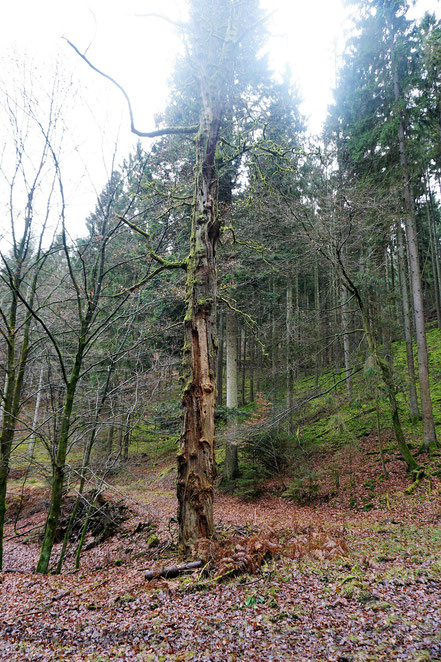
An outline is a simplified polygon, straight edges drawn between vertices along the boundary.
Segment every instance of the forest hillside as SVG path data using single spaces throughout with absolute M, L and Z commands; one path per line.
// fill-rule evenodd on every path
M 175 510 L 176 440 L 169 414 L 133 431 L 127 459 L 103 480 L 98 494 L 87 489 L 69 540 L 64 573 L 47 578 L 32 573 L 38 558 L 48 492 L 42 472 L 16 461 L 9 482 L 5 551 L 6 562 L 2 579 L 3 657 L 16 660 L 35 659 L 107 660 L 120 659 L 160 660 L 287 659 L 438 660 L 440 653 L 438 630 L 441 530 L 441 453 L 435 452 L 423 463 L 426 478 L 413 490 L 393 438 L 384 393 L 372 389 L 372 373 L 367 369 L 354 379 L 353 402 L 347 400 L 344 382 L 330 391 L 330 375 L 320 374 L 318 388 L 304 378 L 294 383 L 295 401 L 304 402 L 292 437 L 277 429 L 280 416 L 275 405 L 258 395 L 256 401 L 237 409 L 240 473 L 234 484 L 215 489 L 215 537 L 199 550 L 203 565 L 173 577 L 145 579 L 145 573 L 180 564 Z M 54 550 L 57 559 L 75 500 L 75 480 L 65 501 Z M 441 340 L 437 329 L 428 330 L 431 374 L 441 372 Z M 405 345 L 397 341 L 392 347 L 397 378 L 405 379 Z M 410 447 L 417 452 L 421 437 L 421 421 L 404 425 Z M 73 571 L 86 513 L 90 517 L 78 571 Z M 441 418 L 441 400 L 434 385 L 434 413 L 436 425 Z M 219 436 L 226 434 L 227 423 L 219 422 Z M 220 449 L 219 472 L 224 467 Z
M 190 0 L 188 18 L 177 25 L 185 44 L 172 77 L 168 102 L 149 131 L 138 128 L 128 93 L 111 73 L 97 66 L 92 51 L 66 39 L 63 44 L 78 65 L 122 96 L 136 147 L 118 161 L 116 143 L 106 182 L 86 218 L 78 218 L 68 195 L 72 156 L 67 108 L 77 93 L 59 71 L 36 84 L 36 70 L 13 58 L 14 84 L 0 89 L 5 140 L 0 171 L 4 225 L 0 242 L 0 544 L 1 630 L 0 657 L 13 660 L 415 660 L 440 660 L 441 315 L 441 22 L 435 13 L 411 19 L 405 0 L 351 0 L 351 32 L 336 71 L 334 98 L 321 136 L 310 136 L 290 71 L 277 81 L 263 53 L 267 20 L 256 0 Z

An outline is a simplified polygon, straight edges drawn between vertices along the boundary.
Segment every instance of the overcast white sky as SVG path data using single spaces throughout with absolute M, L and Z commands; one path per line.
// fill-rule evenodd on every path
M 16 0 L 3 4 L 0 14 L 0 77 L 6 77 L 13 49 L 17 57 L 31 57 L 37 70 L 44 71 L 57 58 L 66 76 L 73 75 L 80 90 L 68 113 L 68 125 L 72 133 L 72 140 L 66 148 L 68 162 L 68 199 L 71 222 L 82 225 L 82 218 L 94 205 L 94 186 L 98 191 L 105 183 L 115 140 L 119 140 L 120 154 L 126 155 L 136 141 L 129 133 L 126 107 L 119 93 L 110 84 L 94 73 L 79 59 L 62 39 L 63 34 L 84 50 L 89 46 L 88 55 L 95 64 L 110 74 L 124 86 L 132 99 L 137 127 L 144 131 L 154 128 L 153 115 L 164 107 L 167 94 L 167 81 L 180 45 L 179 36 L 174 28 L 158 18 L 137 16 L 137 14 L 158 13 L 176 19 L 185 16 L 185 0 L 67 0 Z M 283 72 L 286 64 L 290 65 L 293 78 L 298 84 L 304 101 L 302 110 L 310 119 L 310 130 L 318 133 L 332 97 L 331 89 L 335 80 L 335 54 L 342 49 L 347 28 L 343 0 L 261 0 L 262 7 L 271 15 L 268 25 L 271 35 L 267 48 L 270 54 L 270 63 L 275 72 Z M 413 13 L 420 15 L 426 10 L 441 12 L 439 0 L 417 0 Z

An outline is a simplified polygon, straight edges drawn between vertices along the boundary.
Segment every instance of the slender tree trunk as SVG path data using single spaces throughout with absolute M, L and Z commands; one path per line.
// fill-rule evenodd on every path
M 439 257 L 437 251 L 437 245 L 435 227 L 433 220 L 433 214 L 431 194 L 428 195 L 428 186 L 426 180 L 425 187 L 426 208 L 430 242 L 430 246 L 433 282 L 434 288 L 434 300 L 437 318 L 437 324 L 438 328 L 441 328 L 441 307 L 440 284 L 440 272 Z
M 294 336 L 293 340 L 295 344 L 295 354 L 296 360 L 295 360 L 293 376 L 297 378 L 299 374 L 298 363 L 298 354 L 301 337 L 300 320 L 300 303 L 299 282 L 299 278 L 298 269 L 296 269 L 294 276 L 294 299 L 295 317 L 294 332 Z
M 292 416 L 293 398 L 293 380 L 292 357 L 293 320 L 293 292 L 292 281 L 288 279 L 286 294 L 286 338 L 285 359 L 286 381 L 286 397 L 287 419 L 287 430 L 288 434 L 293 434 L 293 420 Z
M 39 381 L 37 395 L 34 412 L 32 427 L 32 432 L 29 441 L 29 454 L 32 459 L 33 456 L 35 441 L 35 432 L 37 427 L 42 393 L 43 381 L 44 371 L 44 367 L 42 363 L 40 370 Z
M 382 341 L 386 357 L 389 362 L 392 362 L 391 337 L 391 327 L 389 321 L 393 319 L 391 304 L 392 297 L 390 296 L 391 290 L 391 279 L 389 276 L 389 257 L 388 248 L 386 245 L 384 252 L 384 292 L 387 293 L 386 300 L 382 309 L 382 321 L 381 325 Z M 381 317 L 379 309 L 377 313 L 377 318 Z
M 111 455 L 113 451 L 113 446 L 114 428 L 114 424 L 112 423 L 109 428 L 107 436 L 106 445 L 106 455 L 108 459 Z
M 272 300 L 271 313 L 271 372 L 273 383 L 273 387 L 276 388 L 277 376 L 277 364 L 278 360 L 277 351 L 277 308 L 276 304 L 277 294 L 276 280 L 274 276 L 272 278 L 272 295 L 271 302 Z
M 3 427 L 4 405 L 5 404 L 8 385 L 7 374 L 5 374 L 2 391 L 2 398 L 0 404 L 0 420 L 2 424 L 2 429 Z
M 2 426 L 0 434 L 0 571 L 3 566 L 3 538 L 6 509 L 6 493 L 12 447 L 14 439 L 17 419 L 19 414 L 25 373 L 29 352 L 30 342 L 31 316 L 27 317 L 24 326 L 22 343 L 19 355 L 18 365 L 16 365 L 17 343 L 16 331 L 18 300 L 18 292 L 20 285 L 22 264 L 20 260 L 20 256 L 22 249 L 22 244 L 19 249 L 19 263 L 14 278 L 11 306 L 9 312 L 6 369 L 6 380 L 4 391 Z M 34 276 L 30 302 L 32 307 L 37 284 L 37 276 Z
M 372 315 L 367 311 L 358 289 L 353 282 L 348 276 L 342 264 L 341 259 L 339 259 L 339 263 L 343 276 L 345 284 L 348 284 L 347 290 L 355 296 L 361 316 L 369 351 L 379 368 L 383 383 L 385 387 L 389 403 L 389 409 L 396 440 L 400 451 L 406 463 L 408 470 L 412 472 L 416 475 L 420 473 L 421 469 L 412 454 L 407 443 L 403 432 L 399 415 L 399 410 L 396 395 L 396 391 L 391 367 L 388 363 L 381 355 L 378 349 L 374 328 L 372 324 Z
M 341 313 L 339 306 L 341 303 L 341 284 L 336 274 L 333 273 L 331 277 L 331 285 L 332 307 L 334 308 L 332 317 L 333 319 L 333 330 L 341 327 Z M 337 373 L 341 370 L 342 364 L 344 361 L 344 337 L 343 339 L 343 355 L 341 349 L 341 343 L 334 343 L 334 352 L 333 357 L 334 361 L 335 371 Z
M 255 341 L 253 336 L 251 335 L 249 344 L 250 346 L 250 355 L 249 378 L 249 398 L 250 402 L 254 402 L 255 398 L 254 385 L 254 373 L 255 351 Z
M 3 412 L 2 427 L 0 439 L 0 448 L 1 452 L 0 463 L 0 570 L 3 566 L 3 537 L 6 507 L 6 493 L 11 451 L 15 428 L 15 419 L 13 411 L 14 390 L 15 380 L 15 338 L 11 338 L 8 346 L 8 350 L 5 393 L 3 403 Z
M 389 476 L 385 462 L 383 444 L 382 436 L 381 431 L 380 418 L 379 397 L 377 392 L 375 401 L 376 405 L 376 415 L 377 431 L 379 446 L 380 459 L 382 467 L 384 477 L 387 479 Z
M 409 391 L 410 403 L 410 418 L 415 421 L 419 418 L 419 413 L 417 393 L 415 377 L 415 371 L 411 324 L 407 274 L 403 235 L 402 227 L 399 221 L 397 227 L 398 255 L 398 260 L 401 290 L 401 297 L 406 347 L 407 369 Z
M 315 319 L 315 334 L 318 340 L 321 337 L 321 324 L 320 301 L 319 274 L 317 259 L 314 265 L 314 305 L 315 311 L 314 315 Z M 315 386 L 318 387 L 320 374 L 322 369 L 321 352 L 321 343 L 316 341 L 315 346 Z
M 351 374 L 350 353 L 349 321 L 349 315 L 347 301 L 347 293 L 346 289 L 342 284 L 341 289 L 342 309 L 341 307 L 342 320 L 343 340 L 344 360 L 346 380 L 346 385 L 347 395 L 349 399 L 352 399 L 352 394 L 353 386 Z
M 395 293 L 396 279 L 395 275 L 394 254 L 394 247 L 393 242 L 391 242 L 390 247 L 389 259 L 390 261 L 390 284 L 392 292 Z
M 129 456 L 129 449 L 131 436 L 132 426 L 132 415 L 133 414 L 129 413 L 126 418 L 125 429 L 123 436 L 122 447 L 122 460 L 127 463 Z
M 432 269 L 434 288 L 434 296 L 437 319 L 437 327 L 441 329 L 441 295 L 440 290 L 439 267 L 439 263 L 436 248 L 436 240 L 435 227 L 434 229 L 431 219 L 429 222 L 431 255 Z M 430 211 L 428 216 L 431 216 Z
M 403 182 L 403 194 L 406 214 L 405 215 L 406 235 L 410 268 L 410 276 L 413 298 L 418 357 L 419 380 L 423 429 L 423 448 L 427 452 L 431 444 L 437 444 L 436 434 L 433 417 L 432 405 L 429 382 L 428 358 L 425 327 L 423 298 L 418 249 L 414 203 L 414 199 L 407 161 L 404 122 L 401 111 L 399 119 L 398 135 L 400 158 Z M 394 86 L 395 102 L 399 102 L 401 98 L 398 77 L 398 72 L 395 65 L 394 74 Z
M 432 239 L 434 251 L 434 260 L 435 270 L 439 300 L 441 310 L 441 266 L 439 250 L 439 240 L 437 236 L 436 227 L 434 216 L 433 197 L 430 187 L 430 183 L 428 180 L 427 186 L 429 195 L 429 199 L 430 207 L 429 206 L 431 220 L 432 230 Z
M 244 327 L 241 334 L 242 338 L 242 356 L 241 369 L 242 373 L 241 394 L 241 406 L 245 406 L 246 400 L 246 396 L 245 392 L 246 386 L 246 377 L 247 355 L 247 341 L 246 330 Z
M 79 340 L 75 361 L 70 378 L 67 384 L 66 389 L 60 426 L 60 430 L 56 453 L 53 463 L 51 502 L 45 526 L 44 536 L 37 565 L 36 572 L 44 574 L 48 572 L 53 545 L 61 511 L 64 483 L 67 452 L 70 428 L 70 423 L 76 390 L 79 381 L 82 362 L 86 343 L 83 334 Z
M 83 525 L 80 536 L 75 556 L 75 569 L 79 569 L 80 565 L 80 559 L 82 550 L 88 529 L 91 515 L 93 511 L 95 499 L 89 504 L 89 505 Z
M 124 426 L 122 414 L 121 414 L 119 422 L 118 436 L 118 440 L 117 440 L 119 452 L 118 453 L 118 457 L 120 458 L 122 454 L 123 443 L 124 431 Z
M 217 366 L 217 372 L 216 376 L 217 386 L 217 405 L 220 406 L 223 404 L 223 374 L 224 352 L 224 314 L 222 308 L 219 315 L 218 330 L 218 343 Z
M 255 356 L 256 356 L 260 357 L 261 361 L 260 362 L 257 358 L 256 365 L 256 395 L 260 394 L 262 389 L 261 378 L 261 364 L 263 363 L 264 357 L 262 356 L 262 352 L 260 347 L 256 344 L 255 347 L 256 353 L 255 351 Z
M 237 409 L 238 403 L 238 380 L 237 349 L 238 327 L 236 313 L 229 309 L 226 314 L 226 351 L 227 359 L 226 382 L 226 403 L 228 409 Z M 226 481 L 230 481 L 237 477 L 238 473 L 237 420 L 237 416 L 234 414 L 229 416 L 226 445 L 225 466 L 224 477 Z
M 391 369 L 388 363 L 380 354 L 378 350 L 374 334 L 371 329 L 371 325 L 368 317 L 363 310 L 362 313 L 363 323 L 370 351 L 379 366 L 383 381 L 385 385 L 389 403 L 392 422 L 396 439 L 401 453 L 406 462 L 409 471 L 416 472 L 420 471 L 420 467 L 411 453 L 404 436 L 399 416 L 399 410 L 396 398 L 395 386 L 393 380 Z

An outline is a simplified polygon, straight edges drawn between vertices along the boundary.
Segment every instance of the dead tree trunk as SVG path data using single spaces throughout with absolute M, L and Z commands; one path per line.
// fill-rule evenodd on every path
M 216 151 L 218 146 L 220 130 L 225 113 L 224 104 L 234 84 L 235 54 L 241 29 L 240 3 L 212 0 L 202 3 L 192 0 L 191 30 L 194 36 L 193 47 L 194 66 L 198 76 L 201 103 L 198 130 L 195 141 L 196 151 L 192 221 L 191 226 L 190 251 L 187 262 L 186 299 L 186 314 L 184 320 L 183 374 L 184 384 L 182 400 L 183 410 L 183 424 L 178 461 L 177 495 L 178 501 L 179 545 L 182 554 L 189 555 L 194 551 L 199 539 L 210 537 L 213 532 L 213 485 L 216 472 L 214 443 L 216 396 L 216 252 L 220 229 L 218 210 L 218 175 L 216 165 Z
M 213 530 L 213 484 L 216 472 L 214 443 L 215 427 L 216 387 L 215 367 L 216 357 L 216 251 L 220 228 L 218 219 L 217 196 L 218 181 L 215 166 L 215 152 L 219 137 L 221 114 L 221 103 L 215 101 L 208 81 L 202 80 L 201 84 L 202 108 L 196 144 L 196 163 L 190 250 L 187 262 L 186 297 L 186 313 L 184 321 L 183 372 L 184 384 L 182 400 L 183 412 L 183 423 L 178 460 L 177 496 L 178 502 L 179 541 L 181 552 L 185 555 L 191 554 L 198 539 L 211 537 Z

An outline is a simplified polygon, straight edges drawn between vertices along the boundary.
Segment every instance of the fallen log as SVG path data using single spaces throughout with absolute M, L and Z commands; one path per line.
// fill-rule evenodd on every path
M 154 571 L 147 571 L 145 574 L 145 578 L 148 580 L 161 577 L 166 578 L 170 578 L 175 577 L 187 571 L 195 569 L 201 567 L 203 561 L 199 560 L 180 565 L 171 566 L 160 570 Z

